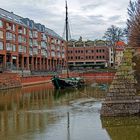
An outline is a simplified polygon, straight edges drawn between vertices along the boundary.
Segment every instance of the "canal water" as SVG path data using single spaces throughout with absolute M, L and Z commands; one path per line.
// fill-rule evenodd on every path
M 0 91 L 0 140 L 140 140 L 140 116 L 135 117 L 105 118 L 101 118 L 100 115 L 101 103 L 104 99 L 106 95 L 106 91 L 96 88 L 92 85 L 90 85 L 81 89 L 61 90 L 55 90 L 49 85 L 43 85 L 36 86 L 19 89 Z

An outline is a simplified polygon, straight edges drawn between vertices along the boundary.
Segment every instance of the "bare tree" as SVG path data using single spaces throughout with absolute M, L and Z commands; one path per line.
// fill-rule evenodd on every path
M 127 25 L 128 31 L 127 29 L 128 41 L 130 46 L 135 48 L 140 47 L 140 0 L 138 0 L 134 2 L 130 1 L 128 8 L 128 13 L 129 17 L 127 21 Z
M 123 29 L 120 28 L 113 25 L 110 26 L 112 27 L 109 27 L 105 33 L 103 38 L 110 42 L 112 46 L 113 45 L 114 46 L 116 42 L 121 41 L 122 41 L 124 36 L 124 32 Z
M 134 2 L 130 1 L 128 8 L 128 12 L 129 18 L 127 20 L 127 30 L 128 42 L 129 46 L 134 47 L 136 51 L 134 56 L 133 57 L 133 63 L 134 61 L 136 65 L 134 66 L 135 74 L 137 81 L 137 87 L 136 85 L 137 90 L 140 90 L 140 85 L 139 87 L 140 83 L 140 55 L 137 50 L 139 47 L 140 49 L 140 0 L 138 0 Z
M 110 42 L 110 44 L 111 44 L 113 48 L 113 52 L 114 66 L 115 68 L 115 59 L 116 55 L 115 50 L 115 46 L 116 42 L 121 41 L 123 41 L 125 34 L 124 30 L 120 28 L 113 25 L 110 25 L 112 26 L 108 28 L 103 37 L 106 41 Z

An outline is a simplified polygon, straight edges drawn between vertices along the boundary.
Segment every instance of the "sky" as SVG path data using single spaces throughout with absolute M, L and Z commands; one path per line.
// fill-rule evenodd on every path
M 79 39 L 80 35 L 84 40 L 88 39 L 92 40 L 97 39 L 102 39 L 103 36 L 108 27 L 112 25 L 123 28 L 126 27 L 127 12 L 127 8 L 130 0 L 67 0 L 68 4 L 69 23 L 70 27 L 71 37 L 73 39 Z M 65 0 L 20 0 L 0 0 L 0 8 L 7 10 L 23 17 L 27 17 L 33 20 L 37 23 L 40 23 L 51 29 L 52 29 L 61 36 L 63 36 L 65 21 Z

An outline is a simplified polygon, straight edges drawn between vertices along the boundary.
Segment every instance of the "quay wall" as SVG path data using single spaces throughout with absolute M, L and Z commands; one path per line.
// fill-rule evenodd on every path
M 51 78 L 54 76 L 50 75 L 44 76 L 37 75 L 33 76 L 29 76 L 23 77 L 19 76 L 19 74 L 13 73 L 1 73 L 0 76 L 0 90 L 3 89 L 13 88 L 18 87 L 22 87 L 35 85 L 40 84 L 47 83 L 51 83 Z M 112 81 L 115 74 L 116 73 L 111 73 L 111 72 L 109 73 L 105 72 L 99 73 L 95 72 L 97 73 L 70 73 L 69 76 L 72 77 L 72 76 L 75 77 L 75 76 L 82 77 L 84 78 L 86 82 L 92 82 L 90 81 L 97 82 L 102 82 L 100 83 L 105 82 L 103 83 L 107 82 L 111 82 Z M 67 77 L 67 74 L 61 74 L 60 77 L 64 77 L 63 78 Z
M 15 73 L 0 73 L 0 89 L 6 89 L 20 87 L 22 86 L 21 81 L 21 79 L 19 75 Z

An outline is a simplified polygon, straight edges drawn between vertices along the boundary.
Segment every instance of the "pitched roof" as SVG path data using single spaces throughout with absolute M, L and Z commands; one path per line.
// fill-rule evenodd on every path
M 48 28 L 47 28 L 43 25 L 39 23 L 36 23 L 32 20 L 28 18 L 24 18 L 15 14 L 16 13 L 10 12 L 1 8 L 0 9 L 0 18 L 3 18 L 9 21 L 15 22 L 16 23 L 22 25 L 31 29 L 36 29 L 40 31 L 41 31 L 42 27 L 44 27 L 46 32 L 50 35 L 57 38 L 64 40 L 63 38 L 54 31 Z M 30 22 L 28 26 L 27 20 Z M 31 23 L 33 23 L 33 27 L 32 28 Z M 40 25 L 42 26 L 39 26 Z

